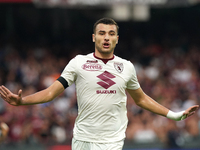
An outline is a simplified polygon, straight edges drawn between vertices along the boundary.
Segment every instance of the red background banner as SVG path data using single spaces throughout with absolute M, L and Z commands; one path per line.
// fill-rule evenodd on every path
M 54 146 L 53 146 L 46 150 L 71 150 L 71 146 L 69 145 L 56 145 Z

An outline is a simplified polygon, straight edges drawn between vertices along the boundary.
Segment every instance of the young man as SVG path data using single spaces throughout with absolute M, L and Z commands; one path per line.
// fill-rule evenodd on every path
M 52 100 L 65 90 L 70 85 L 75 82 L 76 86 L 78 106 L 78 115 L 75 124 L 73 133 L 72 150 L 122 150 L 125 137 L 125 132 L 127 125 L 126 94 L 126 89 L 137 105 L 156 114 L 164 116 L 177 121 L 188 117 L 195 113 L 199 106 L 197 105 L 191 107 L 184 111 L 176 113 L 169 110 L 152 99 L 143 92 L 138 82 L 135 70 L 133 64 L 130 62 L 114 55 L 114 49 L 119 40 L 117 23 L 113 20 L 108 18 L 103 18 L 94 23 L 94 33 L 92 36 L 93 41 L 95 44 L 95 52 L 87 55 L 79 55 L 72 59 L 66 67 L 59 78 L 48 88 L 31 95 L 24 97 L 21 96 L 23 90 L 19 90 L 17 95 L 9 91 L 6 87 L 2 86 L 0 88 L 0 93 L 2 98 L 9 103 L 16 106 L 21 105 L 28 105 L 48 102 Z

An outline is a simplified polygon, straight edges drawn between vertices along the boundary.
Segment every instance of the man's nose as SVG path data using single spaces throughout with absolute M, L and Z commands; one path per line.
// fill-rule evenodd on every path
M 104 40 L 108 41 L 109 39 L 109 35 L 107 34 L 105 34 Z

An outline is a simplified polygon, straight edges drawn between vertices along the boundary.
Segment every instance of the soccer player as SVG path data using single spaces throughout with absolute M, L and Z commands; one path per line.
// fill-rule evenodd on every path
M 127 118 L 126 99 L 127 101 L 126 90 L 129 93 L 137 105 L 156 114 L 178 121 L 193 115 L 199 106 L 195 105 L 184 111 L 178 112 L 174 112 L 161 105 L 144 93 L 137 79 L 136 72 L 132 63 L 115 55 L 114 54 L 114 50 L 119 39 L 118 30 L 119 28 L 117 24 L 113 19 L 107 18 L 102 18 L 94 24 L 94 31 L 92 38 L 95 45 L 95 52 L 87 55 L 78 55 L 69 62 L 58 79 L 50 86 L 43 90 L 28 96 L 22 98 L 22 89 L 19 90 L 18 94 L 14 94 L 10 90 L 3 86 L 0 87 L 0 93 L 2 98 L 10 104 L 15 106 L 22 105 L 29 105 L 43 103 L 51 101 L 65 90 L 66 88 L 74 83 L 76 84 L 77 99 L 78 107 L 78 115 L 75 122 L 73 133 L 72 150 L 122 150 L 125 137 L 125 131 L 127 127 L 128 120 Z

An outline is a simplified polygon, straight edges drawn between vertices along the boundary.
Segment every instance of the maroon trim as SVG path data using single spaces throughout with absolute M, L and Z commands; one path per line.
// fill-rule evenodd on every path
M 104 63 L 105 65 L 109 60 L 113 60 L 114 58 L 114 54 L 112 58 L 108 59 L 103 59 L 96 56 L 95 57 L 95 53 L 93 53 L 93 56 L 97 59 L 102 60 Z

